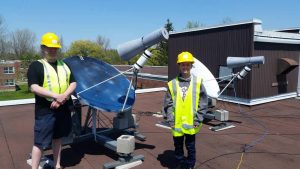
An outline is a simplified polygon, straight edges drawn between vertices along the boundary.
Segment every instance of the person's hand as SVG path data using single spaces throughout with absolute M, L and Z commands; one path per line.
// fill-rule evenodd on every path
M 60 104 L 62 105 L 63 104 L 67 101 L 67 96 L 64 94 L 59 94 L 55 97 L 55 101 L 56 101 Z
M 61 104 L 59 102 L 55 101 L 53 101 L 50 106 L 51 109 L 58 109 L 56 108 L 60 107 Z

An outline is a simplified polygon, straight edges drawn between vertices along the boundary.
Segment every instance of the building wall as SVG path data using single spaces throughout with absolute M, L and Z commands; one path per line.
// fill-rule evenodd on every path
M 226 65 L 226 60 L 228 56 L 234 56 L 247 57 L 252 56 L 253 46 L 253 31 L 254 27 L 253 24 L 243 24 L 245 25 L 240 25 L 218 28 L 198 31 L 183 33 L 175 34 L 171 34 L 168 43 L 168 60 L 169 64 L 168 71 L 169 80 L 175 77 L 178 73 L 178 67 L 176 63 L 177 57 L 178 54 L 183 51 L 188 51 L 192 53 L 195 57 L 208 67 L 215 77 L 219 77 L 219 65 Z M 250 99 L 250 85 L 251 75 L 248 75 L 243 81 L 239 81 L 237 85 L 237 96 L 243 98 Z M 234 95 L 233 90 L 229 88 L 224 94 L 232 96 Z
M 3 91 L 10 90 L 8 91 L 15 90 L 15 86 L 5 86 L 5 84 L 6 80 L 10 79 L 14 79 L 16 83 L 16 80 L 19 74 L 21 62 L 19 61 L 14 61 L 12 62 L 1 62 L 0 65 L 0 91 Z M 7 67 L 13 67 L 15 68 L 15 72 L 12 74 L 4 74 L 4 68 Z
M 284 77 L 277 77 L 277 73 L 278 59 L 283 58 L 289 58 L 299 62 L 300 49 L 300 45 L 290 44 L 265 43 L 261 42 L 254 42 L 254 48 L 253 55 L 260 56 L 265 56 L 265 64 L 260 66 L 259 65 L 259 69 L 254 68 L 252 72 L 253 76 L 252 75 L 251 94 L 251 98 L 257 98 L 277 95 L 278 94 L 286 93 L 295 92 L 297 88 L 298 68 L 294 69 Z M 282 82 L 286 78 L 289 84 L 285 85 Z M 283 84 L 281 85 L 277 86 L 271 85 L 275 83 L 279 83 Z

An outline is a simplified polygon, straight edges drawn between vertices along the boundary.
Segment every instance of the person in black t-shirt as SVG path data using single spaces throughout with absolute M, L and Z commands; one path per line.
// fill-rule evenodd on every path
M 71 130 L 71 116 L 70 112 L 73 105 L 70 95 L 75 91 L 76 83 L 72 74 L 68 66 L 62 61 L 58 59 L 58 51 L 61 46 L 58 37 L 53 33 L 47 33 L 43 35 L 41 42 L 41 51 L 42 59 L 34 62 L 30 65 L 27 73 L 28 81 L 28 85 L 30 89 L 35 95 L 35 113 L 34 136 L 34 143 L 32 151 L 32 169 L 37 169 L 44 149 L 49 147 L 52 145 L 54 161 L 54 168 L 61 168 L 60 162 L 61 156 L 61 138 L 67 136 Z

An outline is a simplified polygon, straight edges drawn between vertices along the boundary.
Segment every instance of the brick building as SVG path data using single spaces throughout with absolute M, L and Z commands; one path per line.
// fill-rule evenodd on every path
M 15 85 L 16 84 L 16 80 L 20 71 L 21 61 L 15 60 L 14 61 L 10 60 L 11 61 L 0 60 L 0 91 L 14 91 L 16 90 Z

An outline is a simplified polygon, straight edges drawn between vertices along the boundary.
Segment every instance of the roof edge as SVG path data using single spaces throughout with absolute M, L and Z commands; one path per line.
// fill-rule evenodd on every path
M 219 100 L 234 103 L 240 104 L 248 106 L 253 106 L 257 105 L 271 102 L 276 101 L 292 98 L 293 98 L 297 96 L 297 94 L 296 92 L 293 92 L 289 93 L 282 94 L 266 97 L 258 98 L 254 99 L 250 99 L 238 98 L 230 96 L 221 96 L 218 98 L 216 99 Z
M 291 31 L 298 31 L 299 35 L 300 33 L 300 27 L 292 27 L 294 28 L 289 28 L 279 29 L 271 30 L 277 32 Z
M 172 31 L 169 33 L 170 35 L 177 34 L 193 32 L 197 31 L 213 29 L 225 27 L 227 27 L 241 25 L 254 23 L 252 24 L 262 24 L 262 21 L 260 19 L 254 18 L 250 20 L 241 21 L 227 24 L 220 24 L 212 26 L 207 27 L 195 28 L 185 30 L 181 31 Z

